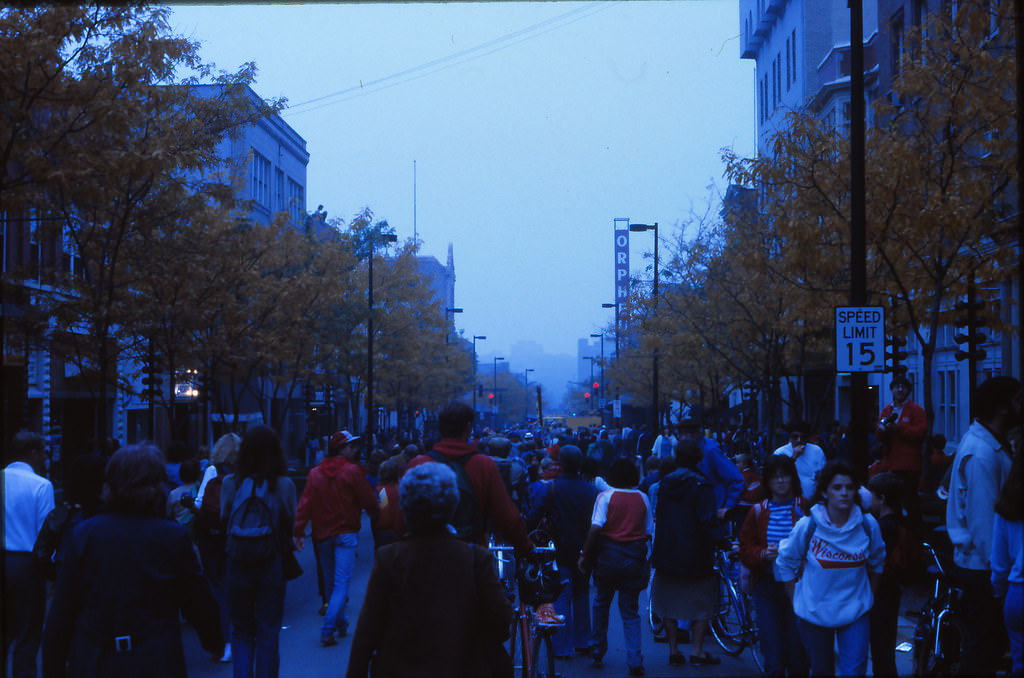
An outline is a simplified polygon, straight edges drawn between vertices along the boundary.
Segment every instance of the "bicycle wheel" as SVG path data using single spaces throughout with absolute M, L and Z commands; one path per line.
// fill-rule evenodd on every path
M 759 634 L 759 628 L 753 606 L 749 598 L 744 595 L 744 603 L 745 609 L 748 615 L 747 632 L 746 639 L 753 659 L 760 675 L 765 675 L 764 662 L 764 657 L 761 648 Z
M 532 669 L 530 673 L 530 678 L 556 678 L 555 665 L 555 657 L 553 652 L 551 636 L 548 630 L 536 629 L 532 644 Z
M 742 652 L 747 643 L 745 624 L 747 618 L 745 606 L 741 597 L 731 581 L 723 577 L 720 580 L 720 592 L 718 613 L 710 620 L 709 625 L 713 635 L 725 653 L 731 656 L 737 656 Z
M 930 619 L 922 618 L 915 629 L 913 655 L 913 675 L 918 677 L 939 678 L 958 675 L 964 637 L 966 630 L 962 621 L 954 617 L 948 617 L 942 621 L 937 633 Z

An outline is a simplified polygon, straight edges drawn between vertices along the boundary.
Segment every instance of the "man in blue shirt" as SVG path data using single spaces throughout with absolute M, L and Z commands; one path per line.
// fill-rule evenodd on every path
M 696 469 L 711 481 L 718 510 L 717 515 L 719 520 L 723 520 L 730 509 L 736 505 L 744 487 L 742 474 L 733 462 L 727 458 L 716 441 L 703 436 L 700 422 L 694 419 L 685 419 L 679 423 L 679 440 L 691 439 L 701 443 L 704 456 Z

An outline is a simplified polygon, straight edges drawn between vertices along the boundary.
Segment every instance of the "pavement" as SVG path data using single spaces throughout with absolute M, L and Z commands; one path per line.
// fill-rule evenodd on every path
M 282 678 L 337 678 L 346 672 L 351 635 L 340 640 L 337 646 L 325 648 L 319 645 L 319 634 L 322 618 L 318 613 L 320 603 L 316 583 L 314 558 L 307 538 L 306 548 L 297 555 L 305 573 L 288 584 L 280 641 Z M 734 658 L 725 655 L 709 635 L 704 648 L 722 658 L 721 665 L 702 667 L 669 667 L 667 645 L 655 642 L 649 628 L 643 624 L 643 649 L 646 675 L 652 678 L 674 678 L 696 676 L 759 676 L 749 650 Z M 627 675 L 624 641 L 616 605 L 613 601 L 609 635 L 609 649 L 600 668 L 593 667 L 586 656 L 557 661 L 556 669 L 563 678 L 616 678 Z M 366 520 L 359 541 L 348 610 L 352 632 L 355 626 L 372 563 L 373 554 L 372 539 Z M 212 661 L 199 645 L 194 629 L 182 627 L 189 677 L 194 678 L 231 678 L 232 664 Z M 905 590 L 900 611 L 920 610 L 928 594 L 926 584 Z M 901 613 L 899 621 L 899 643 L 912 643 L 915 618 Z M 900 675 L 911 675 L 911 653 L 897 650 L 897 665 Z M 647 598 L 646 593 L 641 596 L 641 609 L 646 610 Z

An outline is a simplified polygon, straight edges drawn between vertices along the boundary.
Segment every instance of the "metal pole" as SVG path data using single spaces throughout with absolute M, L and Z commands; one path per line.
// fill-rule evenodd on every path
M 375 431 L 374 402 L 373 343 L 374 330 L 373 325 L 373 262 L 375 245 L 371 239 L 368 269 L 368 330 L 367 343 L 368 347 L 367 360 L 367 391 L 366 408 L 367 416 L 366 433 L 368 449 L 372 452 L 373 436 Z
M 850 14 L 851 76 L 851 136 L 850 140 L 851 170 L 850 184 L 851 190 L 851 250 L 850 257 L 851 279 L 850 302 L 852 306 L 863 306 L 867 301 L 866 266 L 865 154 L 865 110 L 864 87 L 863 16 L 862 0 L 848 0 Z M 852 453 L 855 468 L 862 477 L 868 465 L 867 447 L 869 431 L 868 394 L 867 373 L 854 371 L 851 375 L 851 422 L 850 426 Z
M 661 426 L 660 411 L 659 357 L 659 352 L 656 345 L 653 352 L 652 381 L 652 390 L 654 421 L 655 425 L 653 430 L 657 431 Z M 659 238 L 658 223 L 654 222 L 654 265 L 653 288 L 653 314 L 656 318 L 659 293 Z

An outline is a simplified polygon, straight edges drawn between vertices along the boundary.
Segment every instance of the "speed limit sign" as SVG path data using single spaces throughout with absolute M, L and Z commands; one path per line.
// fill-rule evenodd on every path
M 835 314 L 836 368 L 838 372 L 884 372 L 885 332 L 885 315 L 883 307 L 836 307 Z

